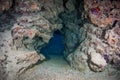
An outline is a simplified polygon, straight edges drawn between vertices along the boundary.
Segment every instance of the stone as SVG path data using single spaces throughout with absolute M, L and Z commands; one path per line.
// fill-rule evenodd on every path
M 40 3 L 36 0 L 33 1 L 31 0 L 30 1 L 24 0 L 20 2 L 18 1 L 20 0 L 16 0 L 15 2 L 17 5 L 16 4 L 15 9 L 18 13 L 19 11 L 23 12 L 27 12 L 40 11 L 41 9 L 41 4 L 38 4 Z
M 89 61 L 90 59 L 89 64 L 90 68 L 94 71 L 103 71 L 105 68 L 107 64 L 105 58 L 104 60 L 104 56 L 103 58 L 99 53 L 96 53 L 94 49 L 92 50 L 90 50 L 90 57 Z
M 114 32 L 110 30 L 111 31 L 107 31 L 106 34 L 106 36 L 105 36 L 107 40 L 108 44 L 110 44 L 112 46 L 116 46 L 116 45 L 118 42 L 118 37 Z
M 72 53 L 69 55 L 68 55 L 67 59 L 69 62 L 71 66 L 71 67 L 75 68 L 75 69 L 80 71 L 83 72 L 88 72 L 89 70 L 89 68 L 87 62 L 88 58 L 87 55 L 82 52 L 76 51 L 78 52 L 74 52 L 74 54 Z
M 88 14 L 90 18 L 91 22 L 99 27 L 104 28 L 108 26 L 109 25 L 113 25 L 114 21 L 116 20 L 120 21 L 118 14 L 119 14 L 120 10 L 119 10 L 113 5 L 118 5 L 119 1 L 115 1 L 111 2 L 110 0 L 106 1 L 96 1 L 98 0 L 93 1 L 85 0 L 85 7 L 84 5 L 85 9 L 85 10 Z M 113 8 L 113 10 L 109 10 L 112 8 Z
M 46 58 L 41 54 L 37 55 L 39 54 L 35 51 L 31 52 L 22 54 L 16 56 L 17 61 L 16 64 L 27 63 L 26 65 L 31 63 L 34 64 L 38 62 L 36 61 L 40 61 L 38 60 L 42 61 Z
M 13 76 L 13 78 L 16 76 L 18 76 L 23 73 L 27 70 L 31 68 L 31 67 L 35 67 L 33 66 L 38 64 L 36 63 L 42 62 L 46 59 L 45 58 L 42 54 L 39 54 L 35 51 L 30 51 L 32 52 L 26 51 L 20 51 L 22 52 L 18 51 L 20 52 L 17 51 L 17 55 L 14 55 L 13 59 L 14 58 L 13 60 L 12 58 L 12 63 L 10 63 L 15 65 L 13 66 L 9 64 L 7 67 L 7 71 L 12 72 L 14 73 L 9 74 L 8 77 Z M 10 67 L 11 66 L 13 67 Z
M 0 12 L 1 14 L 4 10 L 5 11 L 9 10 L 13 3 L 12 1 L 14 0 L 0 0 Z
M 61 29 L 61 25 L 51 26 L 53 24 L 49 24 L 51 23 L 43 17 L 39 15 L 34 15 L 34 17 L 31 15 L 27 16 L 23 16 L 17 19 L 17 23 L 15 23 L 11 30 L 11 34 L 13 39 L 13 43 L 16 47 L 16 49 L 24 47 L 24 44 L 27 45 L 27 44 L 30 45 L 28 44 L 33 42 L 31 42 L 27 43 L 22 43 L 26 41 L 23 41 L 27 39 L 25 39 L 26 37 L 31 40 L 28 41 L 33 41 L 35 37 L 39 37 L 40 41 L 41 41 L 45 44 L 46 43 L 48 43 L 51 38 L 53 33 L 54 33 L 55 30 L 60 29 Z
M 85 66 L 89 67 L 91 70 L 96 72 L 103 71 L 106 69 L 108 63 L 109 65 L 113 61 L 115 66 L 117 62 L 117 65 L 120 65 L 118 64 L 119 60 L 119 45 L 116 44 L 119 44 L 119 39 L 118 35 L 119 31 L 118 33 L 119 28 L 116 25 L 114 28 L 110 29 L 110 33 L 112 34 L 109 34 L 108 33 L 109 30 L 109 29 L 105 31 L 106 35 L 101 35 L 103 34 L 102 28 L 101 30 L 100 28 L 90 24 L 85 24 L 81 29 L 79 33 L 85 35 L 81 35 L 84 37 L 82 39 L 82 37 L 78 40 L 83 41 L 78 45 L 75 46 L 77 47 L 72 53 L 68 54 L 67 59 L 71 66 L 74 67 L 74 68 L 79 70 L 80 69 L 84 66 L 85 69 Z M 109 43 L 108 39 L 112 38 L 109 36 L 114 36 L 113 40 L 114 38 L 116 42 L 114 45 Z M 87 59 L 82 59 L 81 55 L 82 56 L 85 55 Z M 89 71 L 88 67 L 87 69 L 86 67 L 86 73 L 88 69 L 88 71 Z M 85 32 L 86 30 L 87 32 L 86 34 Z M 108 38 L 107 35 L 107 33 L 108 34 Z M 103 38 L 100 37 L 103 36 Z M 69 37 L 68 41 L 70 39 Z M 83 63 L 81 61 L 83 60 Z M 82 63 L 83 65 L 81 66 Z M 117 31 L 116 29 L 117 27 Z M 84 32 L 82 32 L 83 30 Z M 66 38 L 68 38 L 67 36 Z M 106 58 L 105 56 L 106 54 Z M 105 37 L 106 36 L 106 39 Z M 68 42 L 67 43 L 68 45 Z M 87 65 L 84 65 L 85 64 Z
M 105 38 L 107 40 L 108 44 L 114 47 L 119 47 L 119 42 L 120 38 L 119 35 L 120 37 L 119 30 L 120 28 L 118 26 L 120 26 L 120 25 L 118 25 L 118 22 L 115 27 L 113 29 L 109 30 L 106 31 Z
M 8 56 L 0 53 L 0 80 L 4 79 L 5 80 L 6 80 L 6 78 L 8 74 L 6 71 L 6 66 L 4 65 L 6 65 L 8 61 L 7 60 Z
M 68 0 L 67 4 L 66 2 L 66 7 L 69 11 L 73 11 L 75 8 L 74 4 L 71 4 L 74 2 L 72 0 Z

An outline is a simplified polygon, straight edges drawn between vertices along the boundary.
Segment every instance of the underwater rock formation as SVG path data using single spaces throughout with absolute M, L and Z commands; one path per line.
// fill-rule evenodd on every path
M 76 52 L 71 53 L 70 55 L 72 54 L 73 56 L 70 56 L 72 57 L 74 56 L 74 58 L 72 58 L 72 61 L 70 57 L 69 55 L 68 58 L 68 62 L 69 60 L 71 64 L 72 63 L 71 65 L 75 67 L 76 69 L 76 67 L 79 69 L 81 69 L 81 66 L 78 67 L 78 63 L 75 63 L 76 62 L 81 62 L 79 61 L 73 61 L 78 59 L 77 58 L 77 57 L 82 55 L 84 53 L 85 56 L 86 54 L 87 58 L 85 60 L 84 64 L 89 63 L 87 64 L 91 66 L 89 66 L 92 70 L 96 71 L 100 71 L 104 70 L 104 69 L 107 64 L 108 63 L 115 62 L 112 64 L 116 64 L 116 62 L 118 66 L 119 64 L 119 59 L 120 61 L 118 54 L 119 56 L 120 46 L 115 44 L 119 44 L 119 41 L 114 43 L 113 45 L 113 42 L 111 43 L 106 39 L 101 38 L 102 34 L 101 36 L 102 29 L 98 28 L 100 27 L 96 27 L 93 25 L 89 24 L 85 24 L 83 29 L 85 30 L 83 31 L 88 31 L 84 33 L 87 33 L 85 39 L 78 47 L 75 51 Z M 79 58 L 79 60 L 82 59 L 81 61 L 84 60 L 85 59 Z M 117 37 L 117 40 L 119 40 L 119 37 Z M 116 56 L 117 58 L 115 59 L 114 57 Z M 114 36 L 115 40 L 116 42 L 116 39 Z M 76 54 L 77 52 L 77 56 L 75 56 Z M 95 64 L 91 64 L 91 62 L 93 63 Z M 115 29 L 117 27 L 116 25 Z M 116 36 L 118 36 L 117 33 Z M 109 36 L 108 40 L 110 38 Z M 107 35 L 107 30 L 106 33 Z M 92 67 L 95 66 L 97 67 Z M 111 35 L 113 35 L 112 33 Z M 82 63 L 79 63 L 80 64 Z M 101 66 L 103 67 L 100 67 Z
M 43 39 L 43 42 L 48 43 L 50 39 L 52 36 L 52 29 L 49 22 L 43 18 L 44 17 L 37 15 L 39 16 L 35 15 L 32 15 L 34 16 L 23 16 L 19 18 L 18 17 L 17 23 L 15 23 L 11 31 L 11 34 L 13 39 L 13 43 L 17 48 L 17 49 L 21 47 L 22 47 L 23 44 L 25 44 L 25 46 L 30 45 L 28 44 L 33 43 L 29 41 L 28 43 L 24 41 L 26 36 L 29 40 L 30 39 L 36 38 L 34 37 L 37 36 L 41 38 L 42 41 Z
M 119 42 L 120 38 L 119 36 L 120 36 L 119 32 L 120 30 L 120 15 L 119 17 L 120 9 L 119 11 L 120 5 L 117 3 L 120 3 L 120 1 L 118 0 L 110 1 L 112 0 L 97 1 L 98 0 L 93 1 L 85 0 L 85 9 L 87 14 L 88 14 L 91 21 L 93 23 L 99 27 L 102 28 L 99 34 L 100 36 L 101 34 L 101 38 L 99 39 L 103 42 L 102 43 L 108 44 L 107 45 L 104 50 L 105 55 L 104 53 L 105 60 L 106 58 L 108 63 L 108 59 L 110 64 L 112 60 L 113 63 L 115 63 L 114 60 L 115 59 L 114 56 L 118 56 L 117 57 L 115 61 L 118 63 L 119 61 L 119 55 L 118 57 L 120 50 Z M 112 58 L 112 59 L 109 58 L 113 57 Z M 120 64 L 116 64 L 118 65 Z
M 15 55 L 16 63 L 16 67 L 14 68 L 17 73 L 17 74 L 21 74 L 22 73 L 26 70 L 28 69 L 34 65 L 39 61 L 43 61 L 45 58 L 42 54 L 37 55 L 39 54 L 35 51 L 32 52 L 27 52 L 19 54 L 16 56 Z
M 8 56 L 0 54 L 0 77 L 1 79 L 0 80 L 2 79 L 6 80 L 6 76 L 9 74 L 7 74 L 5 68 L 6 70 L 5 64 L 7 64 L 7 59 L 6 61 L 7 57 Z
M 37 55 L 39 54 L 35 51 L 31 52 L 33 51 L 29 52 L 31 51 L 25 51 L 27 52 L 23 51 L 17 51 L 15 52 L 16 51 L 12 52 L 8 59 L 10 61 L 9 64 L 6 65 L 6 72 L 8 73 L 7 78 L 7 79 L 12 80 L 14 80 L 18 78 L 19 76 L 20 75 L 26 71 L 27 70 L 33 67 L 35 66 L 33 65 L 35 65 L 39 62 L 41 62 L 45 60 L 45 57 L 41 54 Z M 17 55 L 14 54 L 18 53 L 17 54 Z
M 12 1 L 14 0 L 0 0 L 0 13 L 1 13 L 10 9 L 13 3 Z
M 113 5 L 116 4 L 117 7 L 119 8 L 119 6 L 118 6 L 119 4 L 117 4 L 117 1 L 113 1 L 113 2 L 111 2 L 107 0 L 106 1 L 97 1 L 97 0 L 93 1 L 86 0 L 84 2 L 85 5 L 84 6 L 87 15 L 87 13 L 92 23 L 95 24 L 95 25 L 93 25 L 90 23 L 88 25 L 87 23 L 84 23 L 84 26 L 82 26 L 82 28 L 80 28 L 80 26 L 77 27 L 76 25 L 74 25 L 75 26 L 74 29 L 77 32 L 78 35 L 83 35 L 81 37 L 77 36 L 77 39 L 73 39 L 74 42 L 69 42 L 67 41 L 67 44 L 69 43 L 70 44 L 73 45 L 75 41 L 77 41 L 78 40 L 78 42 L 80 41 L 81 43 L 78 43 L 74 45 L 74 47 L 78 46 L 77 49 L 75 48 L 75 49 L 73 47 L 74 51 L 72 53 L 68 54 L 68 57 L 67 59 L 71 65 L 71 66 L 74 66 L 75 68 L 78 68 L 80 70 L 81 68 L 83 68 L 83 66 L 79 66 L 80 64 L 83 64 L 82 62 L 82 60 L 84 60 L 84 64 L 88 63 L 89 66 L 91 70 L 93 70 L 93 71 L 103 71 L 106 66 L 108 62 L 108 66 L 109 64 L 112 64 L 112 65 L 118 65 L 116 66 L 118 69 L 120 66 L 118 67 L 120 59 L 119 59 L 120 46 L 119 47 L 120 37 L 119 37 L 120 35 L 119 32 L 120 31 L 119 28 L 120 28 L 119 22 L 120 23 L 119 21 L 120 18 L 119 18 L 119 16 L 117 16 L 119 12 L 119 10 L 117 10 L 117 12 L 113 13 L 112 15 L 116 15 L 116 17 L 114 16 L 112 18 L 108 19 L 110 16 L 106 17 L 106 16 L 104 16 L 105 15 L 105 13 L 108 15 L 111 12 L 109 11 L 108 12 L 106 11 L 100 12 L 105 9 L 104 8 L 112 8 L 111 5 Z M 87 56 L 87 58 L 86 59 L 82 59 L 82 57 L 78 59 L 79 56 L 81 56 L 83 54 Z M 103 4 L 102 3 L 107 3 L 107 4 L 110 4 L 109 6 L 106 6 L 105 4 L 104 6 L 106 6 L 106 7 L 103 7 Z M 68 40 L 72 40 L 70 37 L 65 37 L 68 38 Z M 111 22 L 109 21 L 109 22 L 107 22 L 105 20 L 107 20 L 107 21 L 113 19 Z M 113 7 L 113 11 L 114 9 L 118 9 L 116 7 Z M 69 28 L 67 29 L 68 30 L 68 33 L 70 31 Z M 84 40 L 82 42 L 80 40 Z M 67 48 L 72 50 L 71 48 Z M 81 60 L 81 62 L 77 60 Z M 81 29 L 79 30 L 78 27 Z M 84 69 L 86 65 L 84 66 Z M 120 2 L 118 1 L 118 3 Z M 103 8 L 101 8 L 102 6 Z M 101 19 L 101 17 L 103 18 Z M 72 35 L 74 35 L 73 33 Z M 78 55 L 76 56 L 76 54 Z M 85 70 L 87 70 L 86 68 Z M 109 10 L 109 9 L 106 9 Z M 73 29 L 71 31 L 73 30 Z
M 88 48 L 90 49 L 89 52 L 89 60 L 88 58 L 89 62 L 90 63 L 88 63 L 90 68 L 94 71 L 103 71 L 104 70 L 106 65 L 107 65 L 107 63 L 103 56 L 95 51 L 94 48 Z
M 101 1 L 95 0 L 91 1 L 87 0 L 84 1 L 85 3 L 84 7 L 85 6 L 86 13 L 87 12 L 92 23 L 96 24 L 97 26 L 103 28 L 109 26 L 107 25 L 112 25 L 115 21 L 116 20 L 120 21 L 120 15 L 119 17 L 120 9 L 119 10 L 120 6 L 119 4 L 120 2 L 119 0 L 110 1 L 112 0 L 105 0 L 103 1 L 99 0 Z
M 24 12 L 37 11 L 41 10 L 41 7 L 42 5 L 41 4 L 43 3 L 39 4 L 38 0 L 33 0 L 35 1 L 31 0 L 27 1 L 29 0 L 21 0 L 23 1 L 16 0 L 15 3 L 15 10 L 18 12 L 22 12 L 20 11 Z
M 11 49 L 12 45 L 11 46 L 12 37 L 10 35 L 10 31 L 6 31 L 5 33 L 0 33 L 0 39 L 1 37 L 0 44 L 0 52 L 1 50 L 0 57 L 0 78 L 1 78 L 0 80 L 4 80 L 2 79 L 7 80 L 5 79 L 9 80 L 13 80 L 22 73 L 26 71 L 28 69 L 32 67 L 39 62 L 41 62 L 45 60 L 45 58 L 42 54 L 35 52 L 37 51 L 30 50 L 32 51 L 25 49 L 25 48 L 21 50 L 17 50 L 17 51 L 13 49 Z
M 0 41 L 0 45 L 4 44 L 3 48 L 0 47 L 1 54 L 5 54 L 8 56 L 7 60 L 3 61 L 5 62 L 7 61 L 8 63 L 6 64 L 0 63 L 5 66 L 0 66 L 0 68 L 3 68 L 0 71 L 0 75 L 2 80 L 7 78 L 7 80 L 12 80 L 17 79 L 18 76 L 23 73 L 27 70 L 35 65 L 40 62 L 44 61 L 45 57 L 40 53 L 40 49 L 47 44 L 53 35 L 54 31 L 59 30 L 62 28 L 62 23 L 60 19 L 58 17 L 58 13 L 62 12 L 64 10 L 62 5 L 62 1 L 60 1 L 46 0 L 45 2 L 41 0 L 38 3 L 38 0 L 35 1 L 31 0 L 22 0 L 21 2 L 18 0 L 13 0 L 12 11 L 9 11 L 8 9 L 8 13 L 2 14 L 0 17 L 1 21 L 0 22 L 0 28 L 1 26 L 0 32 L 1 30 L 0 36 L 1 40 Z M 7 45 L 7 50 L 5 50 L 6 48 Z M 0 58 L 2 58 L 1 56 Z M 12 4 L 12 1 L 11 2 Z M 38 12 L 40 13 L 37 13 Z M 1 76 L 2 75 L 4 76 Z
M 1 14 L 0 17 L 0 49 L 2 56 L 0 56 L 0 75 L 4 75 L 2 77 L 0 76 L 4 80 L 4 76 L 8 76 L 9 79 L 11 76 L 15 77 L 17 73 L 17 76 L 28 69 L 32 66 L 45 59 L 44 55 L 40 52 L 41 48 L 48 44 L 49 40 L 52 38 L 54 31 L 59 30 L 60 30 L 64 37 L 65 50 L 64 51 L 64 57 L 68 62 L 71 66 L 80 71 L 86 72 L 91 70 L 97 72 L 99 72 L 105 70 L 110 64 L 116 68 L 116 69 L 120 69 L 120 18 L 119 14 L 120 12 L 119 7 L 120 9 L 119 0 L 103 0 L 67 0 L 20 0 L 0 0 L 0 13 L 7 12 L 8 10 L 8 13 Z M 58 51 L 54 51 L 55 53 Z M 5 63 L 8 62 L 7 64 Z

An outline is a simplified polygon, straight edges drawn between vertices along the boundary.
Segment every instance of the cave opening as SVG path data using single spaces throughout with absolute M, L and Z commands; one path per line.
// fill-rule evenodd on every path
M 44 55 L 46 55 L 44 56 L 48 59 L 52 59 L 54 57 L 62 57 L 63 59 L 63 52 L 65 47 L 64 44 L 64 37 L 60 31 L 58 30 L 56 30 L 53 35 L 53 36 L 50 40 L 48 44 L 42 48 L 41 48 L 40 52 Z

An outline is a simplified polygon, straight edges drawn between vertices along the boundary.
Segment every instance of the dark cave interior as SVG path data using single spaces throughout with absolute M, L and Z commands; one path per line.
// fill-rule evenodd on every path
M 63 52 L 65 47 L 64 44 L 64 37 L 60 31 L 58 30 L 56 30 L 53 35 L 53 36 L 50 40 L 48 44 L 39 51 L 48 58 L 50 58 L 51 55 L 59 56 L 63 56 Z

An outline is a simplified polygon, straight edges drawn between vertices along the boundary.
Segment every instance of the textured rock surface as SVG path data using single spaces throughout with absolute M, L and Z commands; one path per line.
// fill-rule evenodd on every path
M 82 34 L 79 33 L 83 33 L 79 31 L 83 29 L 80 28 L 83 26 L 85 18 L 83 17 L 84 15 L 83 16 L 84 10 L 83 2 L 85 1 L 81 1 L 80 3 L 77 3 L 77 1 L 72 1 L 73 4 L 70 5 L 73 5 L 75 7 L 73 11 L 72 9 L 65 12 L 60 13 L 59 17 L 63 20 L 63 27 L 64 25 L 63 31 L 65 38 L 65 53 L 64 51 L 65 57 L 68 56 L 69 53 L 74 52 L 74 50 L 78 47 L 79 43 L 83 41 L 84 40 L 84 36 L 81 35 L 84 35 L 84 33 Z M 66 7 L 68 2 L 69 4 L 69 2 L 70 1 L 66 2 Z M 81 14 L 80 12 L 81 10 Z M 81 40 L 80 38 L 81 37 Z
M 13 57 L 9 57 L 8 60 L 9 60 L 12 62 L 7 65 L 7 70 L 8 72 L 12 72 L 12 73 L 8 75 L 8 79 L 11 78 L 9 79 L 13 78 L 13 79 L 23 73 L 27 70 L 32 67 L 37 63 L 40 61 L 42 61 L 46 58 L 41 54 L 37 55 L 39 54 L 34 51 L 32 52 L 26 51 L 25 53 L 24 51 L 22 52 L 23 51 L 19 52 L 21 51 L 18 51 L 11 53 L 15 55 L 14 56 L 10 55 Z M 14 54 L 18 53 L 17 54 L 17 55 Z
M 13 7 L 13 11 L 8 11 L 8 13 L 6 13 L 0 16 L 0 55 L 2 54 L 2 56 L 0 56 L 0 61 L 1 61 L 0 66 L 0 75 L 5 75 L 0 78 L 4 78 L 2 80 L 7 76 L 7 80 L 13 80 L 18 77 L 18 76 L 40 60 L 41 62 L 44 58 L 43 54 L 38 55 L 37 53 L 39 53 L 41 48 L 47 44 L 55 31 L 57 30 L 61 30 L 65 38 L 65 47 L 64 56 L 65 58 L 71 66 L 80 71 L 87 72 L 91 71 L 90 70 L 90 69 L 94 71 L 103 71 L 108 66 L 106 65 L 112 64 L 115 68 L 119 69 L 120 67 L 120 33 L 119 10 L 120 6 L 118 5 L 119 1 L 115 1 L 111 2 L 108 0 L 92 0 L 94 1 L 86 0 L 32 0 L 22 0 L 20 3 L 20 0 L 13 0 L 13 4 L 12 5 L 12 1 L 5 3 L 3 2 L 9 1 L 7 0 L 0 0 L 2 1 L 0 7 L 0 12 L 2 12 L 10 9 L 10 6 Z M 90 23 L 87 15 L 88 15 L 91 21 Z M 53 78 L 50 76 L 50 79 L 55 79 L 57 78 Z M 52 74 L 54 74 L 53 71 Z M 74 78 L 69 78 L 72 79 Z M 86 10 L 86 14 L 85 13 Z
M 6 72 L 5 68 L 5 64 L 7 64 L 7 60 L 6 62 L 7 56 L 5 55 L 0 55 L 0 77 L 1 79 L 0 80 L 2 79 L 6 80 L 6 76 L 8 75 Z
M 90 49 L 92 50 L 89 50 L 90 55 L 88 56 L 90 56 L 89 63 L 90 68 L 94 71 L 103 71 L 106 65 L 107 65 L 106 61 L 103 56 L 102 56 L 98 53 L 96 53 L 94 49 Z
M 81 52 L 78 50 L 74 51 L 76 52 L 70 54 L 67 58 L 67 59 L 69 62 L 71 66 L 71 67 L 75 68 L 75 69 L 80 71 L 81 72 L 86 72 L 90 71 L 87 63 L 88 58 L 87 55 L 82 52 Z M 79 49 L 79 48 L 78 47 L 78 49 Z
M 78 63 L 77 63 L 74 62 L 79 62 L 81 61 L 77 61 L 77 57 L 82 55 L 84 52 L 84 55 L 86 55 L 88 60 L 88 64 L 90 64 L 91 66 L 91 62 L 95 64 L 92 65 L 98 65 L 96 67 L 98 68 L 90 67 L 95 71 L 99 71 L 103 70 L 103 69 L 106 65 L 107 63 L 111 63 L 111 61 L 115 61 L 113 60 L 117 61 L 112 64 L 116 63 L 115 64 L 117 63 L 118 66 L 119 64 L 118 65 L 119 60 L 119 56 L 117 56 L 119 53 L 120 47 L 119 45 L 115 45 L 119 43 L 119 41 L 118 42 L 116 41 L 114 44 L 110 43 L 107 39 L 103 38 L 100 37 L 104 35 L 100 35 L 102 34 L 102 29 L 99 28 L 94 26 L 94 25 L 89 24 L 85 24 L 83 29 L 85 30 L 83 31 L 88 31 L 83 33 L 87 33 L 84 41 L 79 45 L 78 49 L 74 50 L 76 51 L 72 53 L 70 55 L 72 54 L 73 56 L 71 56 L 71 58 L 69 56 L 68 58 L 68 62 L 70 60 L 70 62 L 72 66 L 73 64 L 73 66 L 79 68 L 77 69 L 82 68 L 80 67 L 82 66 L 78 67 Z M 120 40 L 119 39 L 119 37 L 117 37 L 117 40 Z M 73 57 L 74 56 L 75 57 L 71 60 L 70 59 Z M 84 62 L 85 65 L 87 61 L 86 59 L 86 62 Z M 114 57 L 116 56 L 117 58 L 115 59 Z M 113 29 L 112 31 L 114 31 L 114 27 Z M 117 26 L 115 27 L 116 29 L 117 27 Z M 93 56 L 97 55 L 96 56 L 96 57 Z M 79 64 L 83 64 L 81 63 L 79 63 Z M 107 30 L 106 33 L 107 35 Z M 117 34 L 115 35 L 118 36 Z M 116 39 L 115 36 L 114 38 Z M 78 56 L 75 55 L 77 54 Z M 81 59 L 83 58 L 78 58 Z M 105 35 L 104 36 L 105 38 Z M 100 67 L 101 66 L 103 67 Z
M 67 36 L 66 39 L 66 48 L 67 48 L 65 53 L 69 52 L 68 53 L 68 58 L 66 59 L 70 62 L 71 66 L 73 66 L 76 68 L 80 69 L 84 66 L 78 66 L 81 64 L 83 64 L 82 61 L 82 57 L 78 59 L 78 57 L 82 55 L 83 54 L 87 56 L 87 61 L 85 58 L 84 64 L 89 63 L 88 64 L 89 66 L 92 70 L 96 71 L 100 71 L 104 70 L 104 69 L 107 64 L 107 63 L 111 63 L 118 66 L 115 67 L 118 67 L 119 65 L 119 59 L 120 57 L 118 56 L 120 51 L 119 40 L 120 39 L 119 36 L 120 36 L 119 31 L 120 26 L 119 23 L 119 16 L 117 16 L 118 13 L 117 12 L 112 14 L 112 15 L 116 14 L 116 17 L 114 15 L 113 18 L 108 19 L 110 16 L 107 17 L 103 16 L 106 12 L 107 16 L 110 12 L 110 11 L 107 12 L 103 11 L 103 12 L 101 11 L 105 9 L 104 8 L 110 8 L 106 10 L 109 10 L 113 4 L 116 4 L 117 7 L 119 8 L 119 7 L 116 1 L 111 2 L 106 0 L 107 1 L 96 1 L 98 0 L 93 1 L 85 0 L 84 3 L 86 5 L 84 5 L 86 13 L 88 14 L 90 19 L 92 23 L 96 24 L 97 26 L 91 24 L 81 23 L 85 25 L 81 28 L 82 24 L 81 26 L 76 26 L 74 21 L 74 24 L 72 24 L 72 19 L 71 22 L 69 24 L 69 28 L 67 25 L 67 31 L 65 36 Z M 104 20 L 111 20 L 109 19 L 114 19 L 114 21 L 112 22 L 107 22 Z M 104 3 L 111 4 L 108 6 L 104 5 Z M 116 9 L 114 6 L 113 10 Z M 77 36 L 75 36 L 75 34 L 76 32 Z M 105 6 L 107 7 L 103 7 L 103 5 Z M 75 30 L 75 32 L 74 33 L 73 31 Z M 96 57 L 93 56 L 97 55 L 96 56 Z M 98 59 L 95 58 L 98 57 Z M 95 7 L 98 6 L 97 8 Z M 101 18 L 102 15 L 102 20 Z M 100 28 L 103 27 L 105 28 Z M 72 35 L 69 34 L 71 33 Z M 102 64 L 100 63 L 103 62 Z M 93 63 L 95 64 L 90 64 Z M 103 8 L 101 8 L 102 6 Z M 77 53 L 77 57 L 76 55 Z M 83 65 L 85 66 L 87 65 Z M 119 10 L 118 11 L 119 13 Z M 91 12 L 92 11 L 94 12 Z M 74 27 L 71 27 L 72 26 Z M 91 54 L 93 55 L 90 55 Z M 93 67 L 94 66 L 96 67 Z
M 16 65 L 17 63 L 18 68 L 15 70 L 19 73 L 22 73 L 23 72 L 31 67 L 39 61 L 43 61 L 45 58 L 42 54 L 38 55 L 38 53 L 34 51 L 35 52 L 27 52 L 22 54 L 18 54 L 15 58 L 17 59 Z M 21 64 L 22 64 L 22 65 L 21 66 Z M 19 65 L 19 66 L 18 67 L 18 65 Z
M 5 58 L 5 61 L 0 59 L 1 62 L 2 60 L 2 63 L 0 63 L 0 78 L 5 80 L 5 79 L 10 80 L 15 80 L 20 75 L 30 68 L 32 68 L 35 64 L 39 63 L 40 65 L 39 61 L 41 62 L 45 59 L 44 55 L 40 54 L 40 49 L 48 43 L 54 32 L 54 31 L 59 30 L 62 28 L 61 20 L 59 19 L 57 15 L 64 10 L 62 5 L 62 1 L 55 1 L 55 2 L 52 0 L 45 0 L 45 2 L 41 0 L 40 1 L 36 0 L 23 0 L 20 2 L 19 0 L 15 0 L 13 6 L 12 6 L 14 11 L 10 11 L 7 13 L 1 15 L 0 18 L 0 28 L 1 26 L 0 33 L 0 46 L 1 44 L 0 50 L 3 57 L 1 55 L 0 58 L 4 58 L 4 54 L 8 56 L 6 60 Z M 3 6 L 2 4 L 1 6 Z M 8 10 L 7 8 L 6 10 Z M 37 13 L 38 12 L 40 13 Z
M 33 39 L 37 36 L 38 37 L 42 39 L 40 39 L 41 43 L 42 41 L 44 42 L 40 44 L 42 45 L 49 42 L 49 41 L 52 36 L 52 34 L 55 29 L 55 27 L 54 29 L 47 20 L 41 16 L 36 14 L 37 15 L 33 15 L 25 16 L 24 15 L 16 20 L 18 21 L 16 22 L 11 30 L 11 32 L 13 39 L 13 43 L 17 48 L 21 48 L 24 43 L 27 48 L 27 45 L 32 44 Z M 31 40 L 29 40 L 29 41 L 25 39 L 26 37 Z M 28 47 L 30 47 L 29 45 Z
M 46 58 L 41 54 L 39 54 L 35 51 L 29 50 L 29 51 L 26 49 L 18 50 L 18 51 L 11 49 L 11 45 L 12 37 L 10 35 L 10 31 L 7 31 L 6 29 L 5 33 L 1 32 L 0 31 L 0 36 L 1 40 L 0 41 L 0 46 L 1 44 L 0 49 L 1 53 L 0 54 L 1 55 L 0 58 L 1 63 L 0 64 L 0 74 L 1 78 L 0 80 L 4 80 L 2 79 L 7 80 L 5 79 L 9 80 L 13 80 L 22 73 L 26 71 L 28 69 L 32 67 L 40 61 L 41 62 Z
M 4 12 L 2 11 L 7 11 L 7 10 L 11 8 L 9 7 L 11 7 L 13 2 L 12 1 L 14 0 L 0 0 L 0 13 Z
M 88 14 L 90 18 L 92 23 L 96 24 L 98 27 L 102 27 L 103 28 L 108 26 L 106 25 L 113 25 L 113 24 L 115 21 L 116 20 L 120 21 L 120 16 L 119 15 L 120 11 L 119 7 L 120 9 L 120 4 L 119 6 L 120 1 L 118 0 L 111 1 L 109 0 L 100 1 L 96 0 L 91 1 L 87 0 L 83 1 L 85 2 L 85 9 Z

